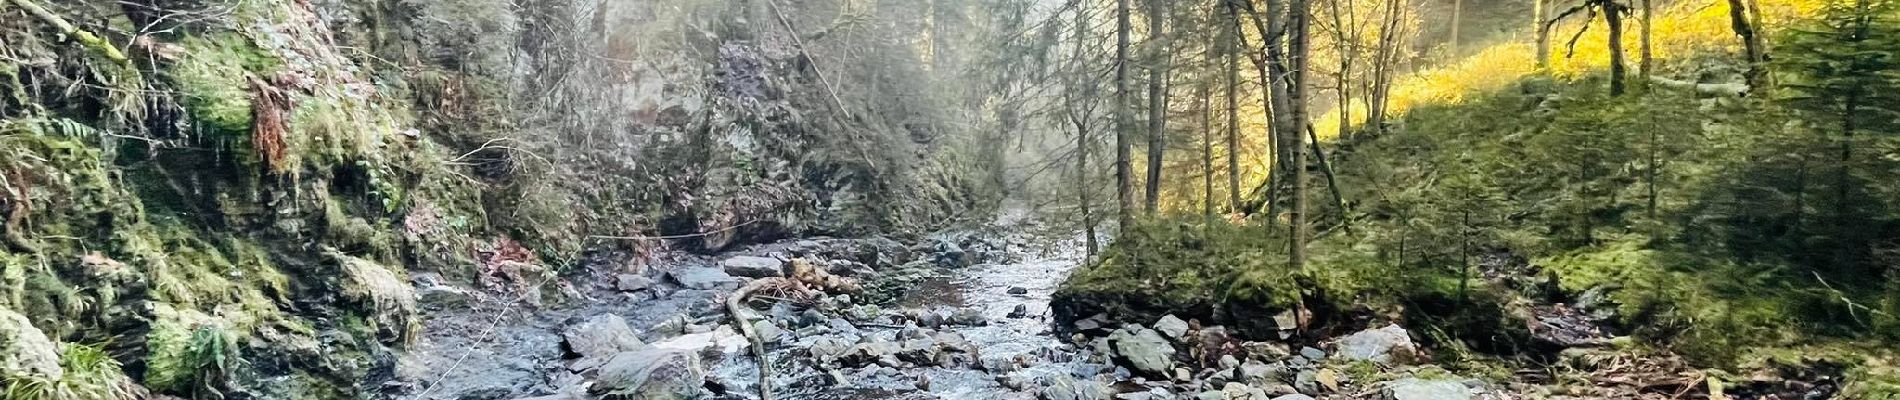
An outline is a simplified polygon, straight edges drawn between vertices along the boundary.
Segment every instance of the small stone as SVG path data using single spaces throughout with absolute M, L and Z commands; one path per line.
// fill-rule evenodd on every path
M 1273 398 L 1272 400 L 1315 400 L 1313 397 L 1302 394 L 1296 393 L 1288 394 Z
M 1177 340 L 1182 340 L 1189 329 L 1189 325 L 1184 321 L 1173 315 L 1167 315 L 1160 318 L 1154 325 L 1154 329 L 1166 335 L 1170 338 Z
M 1189 382 L 1193 381 L 1193 376 L 1191 371 L 1186 368 L 1175 368 L 1172 375 L 1172 379 L 1178 382 Z
M 1310 346 L 1300 348 L 1300 354 L 1307 359 L 1316 361 L 1326 359 L 1326 353 L 1322 350 Z
M 1024 295 L 1028 294 L 1028 289 L 1021 287 L 1011 287 L 1006 290 L 1006 294 L 1013 295 Z
M 1229 382 L 1224 385 L 1221 390 L 1226 397 L 1231 400 L 1268 400 L 1267 394 L 1262 390 L 1239 383 L 1235 382 Z
M 777 277 L 785 275 L 783 262 L 775 258 L 751 256 L 738 256 L 720 262 L 724 272 L 733 276 L 757 278 Z
M 825 323 L 830 319 L 821 312 L 815 309 L 807 309 L 799 314 L 794 324 L 800 327 L 820 325 Z
M 1238 367 L 1242 364 L 1237 358 L 1230 354 L 1223 354 L 1218 361 L 1218 365 L 1223 369 L 1233 369 Z

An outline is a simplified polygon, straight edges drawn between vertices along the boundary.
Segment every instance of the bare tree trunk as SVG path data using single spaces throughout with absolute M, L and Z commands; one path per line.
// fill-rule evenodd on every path
M 1459 55 L 1461 28 L 1462 8 L 1463 0 L 1453 0 L 1453 4 L 1450 25 L 1449 55 L 1451 60 Z
M 1313 130 L 1309 129 L 1310 149 L 1314 154 L 1317 164 L 1325 178 L 1335 206 L 1339 212 L 1340 226 L 1348 235 L 1352 235 L 1350 216 L 1349 210 L 1343 200 L 1342 188 L 1338 184 L 1335 174 L 1322 149 L 1319 144 L 1319 140 Z
M 1404 36 L 1402 23 L 1404 16 L 1401 0 L 1387 0 L 1385 4 L 1385 19 L 1381 26 L 1380 39 L 1376 49 L 1372 67 L 1374 68 L 1367 100 L 1369 110 L 1367 118 L 1368 124 L 1376 135 L 1385 131 L 1385 121 L 1388 104 L 1391 71 L 1396 67 L 1400 44 Z
M 1625 79 L 1626 71 L 1622 35 L 1623 31 L 1622 20 L 1624 13 L 1621 6 L 1613 0 L 1595 0 L 1600 2 L 1608 27 L 1608 46 L 1610 53 L 1610 92 L 1612 96 L 1618 96 L 1625 93 Z
M 1538 71 L 1548 71 L 1550 58 L 1550 27 L 1547 21 L 1549 15 L 1550 0 L 1533 0 L 1533 20 L 1535 55 L 1535 60 Z
M 1213 155 L 1213 133 L 1211 105 L 1211 82 L 1202 82 L 1199 86 L 1197 97 L 1201 99 L 1200 110 L 1202 137 L 1203 214 L 1211 218 L 1215 213 L 1215 202 Z
M 1290 216 L 1290 241 L 1289 258 L 1290 268 L 1296 271 L 1304 271 L 1306 259 L 1307 225 L 1307 193 L 1305 147 L 1305 136 L 1300 134 L 1301 128 L 1308 124 L 1306 98 L 1310 48 L 1310 9 L 1307 0 L 1291 0 L 1289 11 L 1289 59 L 1291 66 L 1289 97 L 1286 103 L 1292 108 L 1287 114 L 1288 120 L 1283 125 L 1290 127 L 1292 140 L 1287 147 L 1291 157 L 1292 203 Z
M 1653 72 L 1654 63 L 1653 61 L 1652 40 L 1653 0 L 1641 0 L 1640 42 L 1639 83 L 1647 85 Z
M 1132 139 L 1130 133 L 1133 124 L 1129 100 L 1128 74 L 1130 22 L 1129 0 L 1118 0 L 1117 23 L 1116 93 L 1116 163 L 1119 229 L 1128 229 L 1133 223 L 1133 213 L 1137 206 L 1133 190 L 1131 161 L 1132 151 Z
M 1071 82 L 1065 93 L 1069 93 L 1068 105 L 1070 113 L 1070 119 L 1076 130 L 1077 159 L 1076 166 L 1077 186 L 1082 225 L 1085 236 L 1085 255 L 1092 258 L 1098 251 L 1094 217 L 1091 211 L 1094 188 L 1090 183 L 1090 171 L 1089 158 L 1092 147 L 1089 123 L 1091 119 L 1097 83 L 1090 81 L 1086 83 L 1086 88 L 1078 88 L 1081 72 L 1071 73 Z M 1075 29 L 1072 60 L 1081 64 L 1084 53 L 1086 36 L 1090 26 L 1086 3 L 1077 2 Z M 1085 106 L 1078 104 L 1078 100 L 1092 102 Z M 1079 100 L 1074 92 L 1081 90 Z
M 1151 215 L 1157 211 L 1166 143 L 1166 112 L 1168 107 L 1167 90 L 1169 67 L 1172 61 L 1171 46 L 1166 24 L 1168 0 L 1149 0 L 1148 21 L 1151 45 L 1148 91 L 1149 100 L 1148 141 L 1146 174 L 1145 211 Z
M 1751 12 L 1750 7 L 1753 3 L 1742 0 L 1728 0 L 1732 30 L 1743 42 L 1746 61 L 1750 64 L 1745 76 L 1751 90 L 1761 90 L 1766 81 L 1766 65 L 1767 59 L 1763 43 L 1753 23 L 1759 18 L 1751 18 Z
M 1226 132 L 1228 187 L 1230 196 L 1228 212 L 1238 211 L 1241 205 L 1239 157 L 1239 112 L 1238 107 L 1239 65 L 1237 56 L 1240 50 L 1238 34 L 1240 33 L 1240 22 L 1238 13 L 1229 1 L 1226 9 L 1232 24 L 1228 29 L 1223 30 L 1223 37 L 1226 42 L 1221 46 L 1226 64 L 1226 95 L 1227 121 Z

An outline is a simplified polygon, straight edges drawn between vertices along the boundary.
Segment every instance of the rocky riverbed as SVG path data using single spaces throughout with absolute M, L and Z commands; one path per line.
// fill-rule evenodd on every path
M 1428 363 L 1433 351 L 1414 341 L 1425 337 L 1396 324 L 1380 324 L 1334 338 L 1261 342 L 1239 340 L 1228 329 L 1166 315 L 1154 321 L 1111 322 L 1105 315 L 1074 321 L 1075 334 L 1055 334 L 1049 315 L 1050 295 L 1082 260 L 1080 236 L 1031 222 L 1007 221 L 986 228 L 934 234 L 908 243 L 886 238 L 789 240 L 713 256 L 663 253 L 633 265 L 626 256 L 603 255 L 580 277 L 546 279 L 573 301 L 536 303 L 483 290 L 447 286 L 424 275 L 414 279 L 424 307 L 433 310 L 415 350 L 399 361 L 383 394 L 399 399 L 760 399 L 759 358 L 724 302 L 746 282 L 788 275 L 793 263 L 808 263 L 853 280 L 857 289 L 804 297 L 780 292 L 755 295 L 750 302 L 759 318 L 746 322 L 764 344 L 771 398 L 826 400 L 866 399 L 1237 400 L 1363 399 L 1428 400 L 1544 398 L 1643 398 L 1685 393 L 1703 383 L 1697 372 L 1673 359 L 1622 353 L 1611 343 L 1587 343 L 1563 351 L 1554 364 L 1614 372 L 1580 378 L 1602 380 L 1565 389 L 1540 371 L 1462 368 L 1462 375 Z M 1800 381 L 1762 391 L 1806 398 L 1831 393 L 1828 380 Z

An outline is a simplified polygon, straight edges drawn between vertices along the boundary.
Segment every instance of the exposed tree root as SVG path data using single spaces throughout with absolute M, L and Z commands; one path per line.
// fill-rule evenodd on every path
M 814 301 L 818 294 L 826 291 L 847 292 L 859 291 L 860 286 L 853 279 L 836 276 L 816 267 L 808 260 L 794 258 L 791 262 L 792 270 L 791 276 L 758 279 L 750 282 L 727 297 L 726 306 L 735 323 L 751 343 L 751 348 L 759 368 L 759 391 L 761 400 L 771 400 L 773 396 L 770 382 L 771 366 L 764 342 L 753 326 L 754 320 L 763 320 L 747 303 L 753 297 L 780 299 L 804 303 Z

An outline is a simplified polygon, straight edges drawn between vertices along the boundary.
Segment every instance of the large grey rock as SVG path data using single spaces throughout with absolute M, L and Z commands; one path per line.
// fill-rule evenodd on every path
M 706 290 L 729 290 L 736 289 L 740 284 L 738 280 L 720 269 L 707 267 L 689 267 L 671 271 L 666 274 L 673 282 L 687 289 Z
M 1406 330 L 1396 325 L 1390 325 L 1381 328 L 1364 330 L 1348 336 L 1337 344 L 1336 356 L 1351 360 L 1361 360 L 1385 363 L 1390 362 L 1410 362 L 1418 350 L 1410 338 Z
M 645 349 L 646 345 L 640 340 L 621 317 L 611 314 L 601 314 L 593 317 L 581 323 L 572 325 L 563 331 L 563 337 L 568 350 L 582 358 L 604 358 L 623 352 Z
M 654 282 L 652 279 L 638 274 L 620 274 L 616 276 L 616 289 L 623 291 L 637 291 L 650 289 Z
M 1248 384 L 1263 385 L 1272 382 L 1277 382 L 1281 380 L 1289 369 L 1284 363 L 1278 362 L 1269 364 L 1256 359 L 1251 358 L 1241 363 L 1238 369 L 1240 380 Z
M 0 308 L 0 380 L 9 380 L 20 377 L 35 377 L 52 381 L 57 381 L 62 377 L 64 372 L 59 363 L 58 346 L 40 330 L 33 326 L 28 318 L 23 315 L 4 308 Z
M 596 392 L 613 393 L 629 398 L 663 400 L 679 400 L 699 398 L 705 379 L 705 373 L 696 354 L 690 351 L 656 349 L 643 350 L 617 353 L 598 369 L 595 388 Z
M 1160 376 L 1168 374 L 1176 351 L 1168 340 L 1153 330 L 1132 325 L 1116 331 L 1109 336 L 1109 340 L 1113 344 L 1115 352 L 1128 361 L 1130 367 L 1151 375 Z
M 1154 329 L 1166 335 L 1170 338 L 1177 340 L 1183 340 L 1185 335 L 1189 329 L 1189 324 L 1175 316 L 1170 314 L 1162 317 L 1154 324 Z
M 814 340 L 808 349 L 810 354 L 821 362 L 831 362 L 844 355 L 850 347 L 850 343 L 838 338 L 823 337 Z
M 1386 400 L 1469 400 L 1474 398 L 1472 391 L 1467 385 L 1458 380 L 1430 380 L 1414 378 L 1406 378 L 1388 383 L 1383 393 Z
M 1102 383 L 1090 380 L 1078 380 L 1065 375 L 1056 375 L 1050 377 L 1046 386 L 1042 389 L 1041 396 L 1043 400 L 1111 400 L 1113 393 L 1113 389 Z
M 752 256 L 738 256 L 722 261 L 721 265 L 726 273 L 733 276 L 760 278 L 785 276 L 784 263 L 776 258 Z
M 973 308 L 962 308 L 956 310 L 951 313 L 948 319 L 949 323 L 957 325 L 972 326 L 984 326 L 988 324 L 988 320 L 979 309 Z

